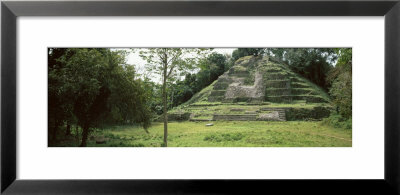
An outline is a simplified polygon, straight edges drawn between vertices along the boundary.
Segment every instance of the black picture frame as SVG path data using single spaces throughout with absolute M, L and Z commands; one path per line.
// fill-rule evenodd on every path
M 204 1 L 176 0 L 168 1 L 164 0 L 154 1 L 1 1 L 1 192 L 5 194 L 178 194 L 252 194 L 256 193 L 289 194 L 360 194 L 364 193 L 395 194 L 400 194 L 400 158 L 399 154 L 400 150 L 400 101 L 400 5 L 399 0 L 372 1 L 368 0 L 341 0 L 337 1 L 311 0 L 285 0 L 281 1 L 271 0 L 247 1 L 241 0 L 237 1 L 211 0 Z M 16 180 L 16 107 L 17 91 L 16 38 L 17 29 L 16 22 L 18 16 L 385 16 L 385 160 L 385 175 L 383 180 L 20 180 Z

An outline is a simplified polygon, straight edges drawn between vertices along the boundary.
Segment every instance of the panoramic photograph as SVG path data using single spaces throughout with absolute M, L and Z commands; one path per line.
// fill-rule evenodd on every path
M 352 147 L 352 48 L 48 48 L 48 147 Z

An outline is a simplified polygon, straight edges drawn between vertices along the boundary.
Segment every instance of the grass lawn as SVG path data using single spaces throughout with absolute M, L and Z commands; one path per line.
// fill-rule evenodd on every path
M 273 121 L 269 122 L 265 121 L 214 121 L 210 122 L 172 122 L 168 124 L 168 147 L 352 147 L 352 130 L 339 129 L 328 126 L 321 125 L 321 122 L 303 121 L 295 121 L 279 122 Z M 148 129 L 149 135 L 140 127 L 134 126 L 120 126 L 93 131 L 88 142 L 88 147 L 160 147 L 163 141 L 163 123 L 155 123 Z M 68 139 L 60 140 L 56 146 L 78 146 L 78 139 Z M 96 144 L 94 137 L 99 137 L 104 136 L 106 143 L 100 144 Z M 204 126 L 208 123 L 213 123 L 215 126 Z

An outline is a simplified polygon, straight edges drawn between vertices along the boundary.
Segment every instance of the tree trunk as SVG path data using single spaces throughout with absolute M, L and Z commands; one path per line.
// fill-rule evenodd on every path
M 79 136 L 79 127 L 77 124 L 75 128 L 76 133 L 75 134 L 77 143 L 79 146 L 79 139 L 80 141 Z
M 58 120 L 57 122 L 56 120 L 55 125 L 53 129 L 52 135 L 52 139 L 53 143 L 56 143 L 57 135 L 56 137 L 58 130 L 58 129 L 61 124 Z
M 164 147 L 167 147 L 167 143 L 168 129 L 167 124 L 168 126 L 167 106 L 167 94 L 166 90 L 167 74 L 167 62 L 168 64 L 166 57 L 164 60 L 164 65 L 163 82 L 163 109 L 164 127 Z
M 87 138 L 88 138 L 89 129 L 89 125 L 85 125 L 83 126 L 82 135 L 82 141 L 80 147 L 86 147 Z
M 174 92 L 172 88 L 171 93 L 171 108 L 174 107 Z
M 66 132 L 66 136 L 72 135 L 71 134 L 71 126 L 69 122 L 67 122 Z

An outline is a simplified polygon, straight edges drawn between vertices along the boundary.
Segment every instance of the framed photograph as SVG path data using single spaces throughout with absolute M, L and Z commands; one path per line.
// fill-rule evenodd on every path
M 399 171 L 398 95 L 400 6 L 398 0 L 380 1 L 216 1 L 1 1 L 1 192 L 7 194 L 165 194 L 169 193 L 198 194 L 240 194 L 278 192 L 282 194 L 304 193 L 320 194 L 322 190 L 329 194 L 346 194 L 363 193 L 400 194 Z

